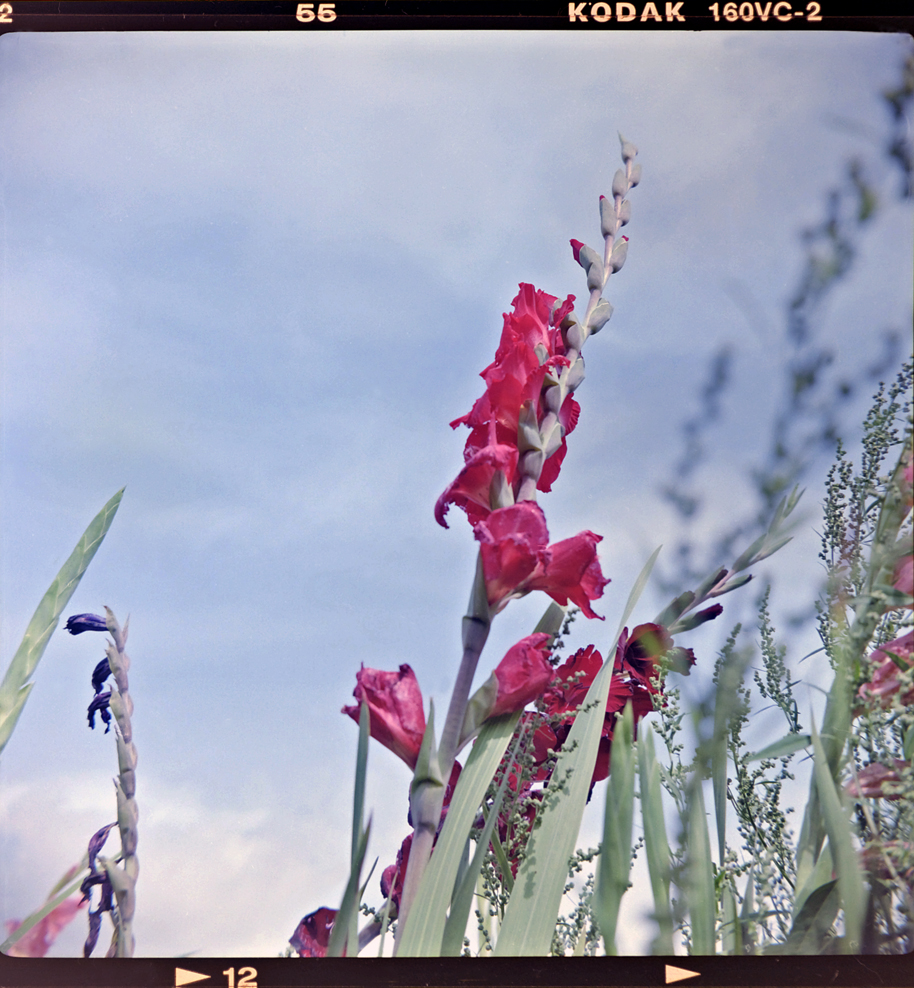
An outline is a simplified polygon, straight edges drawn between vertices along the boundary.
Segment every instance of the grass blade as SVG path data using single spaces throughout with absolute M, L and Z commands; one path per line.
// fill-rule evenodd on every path
M 708 823 L 705 811 L 701 780 L 695 779 L 690 802 L 688 844 L 688 901 L 691 926 L 691 953 L 695 955 L 715 954 L 715 931 L 716 899 Z
M 9 740 L 33 685 L 29 682 L 63 611 L 110 527 L 124 492 L 123 487 L 106 504 L 91 522 L 37 607 L 0 686 L 0 753 Z
M 371 823 L 370 819 L 359 840 L 356 857 L 331 934 L 325 957 L 341 957 L 346 948 L 353 920 L 357 920 L 360 888 L 359 881 L 362 866 L 370 837 Z M 352 955 L 357 953 L 358 936 L 354 942 L 356 948 Z
M 441 951 L 446 919 L 467 839 L 488 786 L 496 771 L 520 717 L 519 712 L 512 715 L 491 719 L 483 725 L 456 786 L 444 825 L 419 887 L 398 948 L 397 957 L 438 956 Z
M 811 729 L 814 752 L 814 770 L 824 823 L 833 856 L 838 890 L 843 905 L 845 934 L 842 941 L 842 948 L 845 952 L 856 953 L 860 947 L 867 904 L 867 896 L 859 859 L 853 843 L 853 829 L 834 782 L 825 749 L 813 723 Z
M 594 899 L 595 916 L 603 936 L 607 955 L 616 956 L 615 936 L 621 900 L 628 888 L 632 859 L 632 833 L 635 779 L 634 720 L 632 704 L 628 702 L 614 732 L 610 756 L 611 772 L 606 793 L 603 840 Z
M 478 841 L 472 861 L 457 884 L 442 937 L 441 956 L 458 956 L 461 949 L 476 886 L 488 846 L 493 837 L 493 831 L 496 824 L 510 776 L 509 772 L 505 771 L 487 817 L 485 825 Z M 509 766 L 515 757 L 517 742 L 508 761 Z M 505 873 L 506 880 L 511 878 L 510 865 Z M 493 839 L 498 840 L 496 832 Z
M 616 643 L 648 579 L 659 552 L 658 547 L 643 568 L 631 592 L 619 626 L 608 650 L 609 657 L 593 681 L 560 752 L 508 904 L 494 953 L 498 956 L 545 956 L 550 953 L 553 935 L 568 872 L 589 790 L 608 698 Z
M 671 854 L 666 832 L 661 793 L 660 768 L 656 758 L 654 738 L 651 727 L 642 725 L 643 731 L 637 745 L 639 768 L 639 777 L 645 849 L 654 901 L 654 916 L 659 928 L 651 949 L 653 954 L 674 955 L 672 934 L 673 920 L 670 902 Z

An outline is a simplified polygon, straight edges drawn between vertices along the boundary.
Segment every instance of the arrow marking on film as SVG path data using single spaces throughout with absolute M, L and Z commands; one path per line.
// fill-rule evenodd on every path
M 694 977 L 700 976 L 700 972 L 696 972 L 669 965 L 665 965 L 665 984 L 669 984 Z
M 182 986 L 209 979 L 211 976 L 187 970 L 177 967 L 175 970 L 175 988 L 180 988 Z

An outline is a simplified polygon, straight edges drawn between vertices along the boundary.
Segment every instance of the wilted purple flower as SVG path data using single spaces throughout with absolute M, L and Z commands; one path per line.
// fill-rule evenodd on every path
M 117 821 L 102 828 L 93 835 L 88 844 L 88 864 L 90 869 L 94 872 L 95 868 L 95 860 L 105 843 L 110 830 L 117 825 Z
M 71 615 L 66 621 L 65 628 L 71 635 L 77 635 L 87 631 L 107 632 L 107 626 L 105 618 L 92 614 Z
M 88 719 L 90 728 L 94 729 L 95 725 L 95 714 L 99 713 L 102 720 L 106 725 L 105 734 L 110 731 L 111 714 L 109 707 L 111 695 L 111 691 L 107 691 L 95 695 L 88 707 Z
M 96 694 L 101 693 L 101 688 L 106 679 L 112 674 L 107 656 L 98 663 L 93 672 L 92 677 L 92 685 Z

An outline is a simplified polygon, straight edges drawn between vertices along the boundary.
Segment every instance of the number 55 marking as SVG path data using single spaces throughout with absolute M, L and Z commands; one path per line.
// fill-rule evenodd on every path
M 0 6 L 0 24 L 13 24 L 13 19 L 12 21 L 13 8 L 10 3 L 2 3 Z
M 337 16 L 335 9 L 335 3 L 319 3 L 316 15 L 314 9 L 314 3 L 301 3 L 297 5 L 296 14 L 296 18 L 299 22 L 306 23 L 310 23 L 316 19 L 322 22 L 327 23 L 334 21 Z

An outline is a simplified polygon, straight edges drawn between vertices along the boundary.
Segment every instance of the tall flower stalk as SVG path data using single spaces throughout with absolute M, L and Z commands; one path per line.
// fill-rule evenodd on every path
M 104 618 L 89 613 L 69 617 L 66 627 L 72 635 L 90 631 L 107 631 L 111 638 L 106 647 L 106 657 L 96 667 L 91 678 L 95 693 L 88 712 L 90 726 L 94 727 L 97 713 L 109 731 L 113 714 L 119 773 L 114 780 L 117 804 L 117 821 L 99 830 L 90 841 L 88 850 L 90 874 L 82 884 L 83 896 L 88 899 L 94 886 L 100 886 L 100 901 L 96 909 L 89 912 L 89 933 L 84 950 L 85 956 L 90 956 L 97 941 L 103 912 L 109 912 L 116 929 L 108 956 L 133 957 L 135 946 L 133 920 L 135 909 L 135 889 L 139 866 L 136 852 L 138 841 L 138 809 L 135 797 L 137 754 L 132 732 L 133 701 L 129 692 L 130 659 L 125 650 L 128 633 L 129 617 L 122 628 L 111 610 L 106 605 Z M 110 830 L 117 825 L 121 841 L 121 852 L 115 859 L 101 858 L 100 853 Z M 114 680 L 109 690 L 101 689 L 110 678 Z

